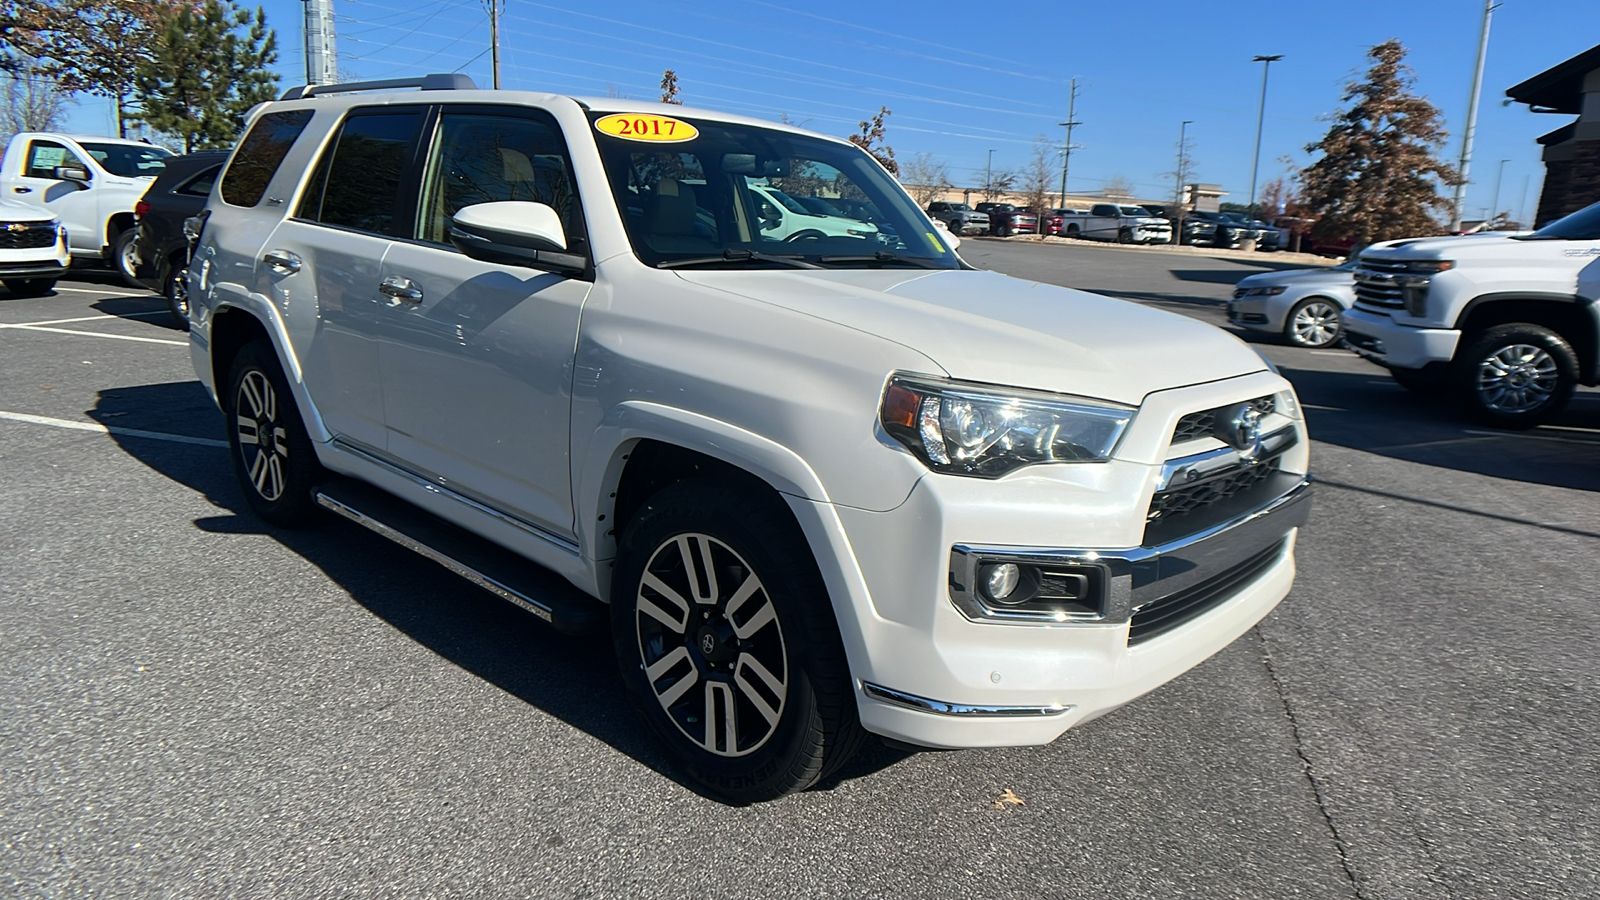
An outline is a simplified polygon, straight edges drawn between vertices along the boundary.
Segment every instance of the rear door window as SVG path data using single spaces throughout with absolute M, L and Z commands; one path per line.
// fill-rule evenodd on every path
M 221 189 L 222 200 L 233 206 L 252 207 L 258 204 L 286 155 L 312 118 L 312 110 L 294 110 L 266 114 L 259 117 L 241 142 L 223 177 Z
M 409 172 L 426 112 L 426 107 L 378 107 L 353 111 L 344 121 L 335 140 L 325 149 L 296 213 L 303 219 L 327 225 L 394 237 L 409 237 L 415 181 Z

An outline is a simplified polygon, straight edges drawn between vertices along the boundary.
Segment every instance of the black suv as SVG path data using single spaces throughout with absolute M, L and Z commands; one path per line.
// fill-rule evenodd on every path
M 203 212 L 221 167 L 228 157 L 228 151 L 204 151 L 168 158 L 166 167 L 134 207 L 138 225 L 136 248 L 138 262 L 135 274 L 142 284 L 166 295 L 175 325 L 186 330 L 188 326 L 185 274 L 189 262 L 190 242 L 184 231 L 184 220 Z

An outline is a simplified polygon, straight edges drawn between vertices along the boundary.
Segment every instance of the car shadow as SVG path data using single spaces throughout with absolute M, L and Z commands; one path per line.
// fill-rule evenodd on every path
M 128 431 L 154 431 L 213 441 L 225 440 L 224 419 L 198 381 L 115 388 L 100 392 L 89 417 L 115 429 L 110 435 L 125 452 L 153 470 L 205 497 L 220 513 L 195 520 L 195 528 L 214 534 L 266 534 L 316 566 L 360 605 L 430 651 L 526 703 L 595 738 L 694 793 L 722 803 L 681 774 L 660 750 L 644 719 L 638 715 L 616 669 L 609 633 L 577 637 L 560 634 L 528 613 L 477 588 L 438 565 L 349 521 L 330 515 L 305 528 L 283 529 L 266 524 L 251 513 L 233 476 L 225 448 L 148 439 Z M 909 754 L 870 740 L 854 758 L 812 790 L 828 791 L 849 780 L 867 776 L 903 760 Z
M 1293 383 L 1305 412 L 1310 433 L 1315 440 L 1396 459 L 1520 482 L 1600 492 L 1600 467 L 1594 463 L 1600 455 L 1600 391 L 1578 391 L 1567 408 L 1548 426 L 1525 431 L 1508 431 L 1477 425 L 1454 403 L 1442 397 L 1421 396 L 1402 387 L 1375 365 L 1370 372 L 1336 372 L 1280 366 L 1281 373 Z
M 130 290 L 129 296 L 107 298 L 90 303 L 90 308 L 101 313 L 159 326 L 166 330 L 179 330 L 171 318 L 165 298 L 158 295 L 136 293 Z

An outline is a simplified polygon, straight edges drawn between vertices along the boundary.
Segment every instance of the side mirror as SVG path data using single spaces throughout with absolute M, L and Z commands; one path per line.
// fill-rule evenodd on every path
M 73 166 L 56 166 L 53 171 L 54 177 L 59 180 L 68 181 L 87 187 L 91 180 L 89 172 L 84 168 Z
M 485 262 L 571 272 L 585 270 L 586 262 L 583 256 L 567 252 L 567 241 L 559 215 L 549 205 L 528 201 L 500 201 L 472 205 L 459 210 L 451 219 L 449 234 L 451 242 L 466 255 Z

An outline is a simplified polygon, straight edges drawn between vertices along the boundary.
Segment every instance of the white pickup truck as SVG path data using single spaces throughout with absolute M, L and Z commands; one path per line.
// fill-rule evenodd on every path
M 6 197 L 34 207 L 57 218 L 66 230 L 70 254 L 74 262 L 108 263 L 116 268 L 130 285 L 140 286 L 133 273 L 137 264 L 134 243 L 137 232 L 134 214 L 135 204 L 162 169 L 170 151 L 149 144 L 108 137 L 29 132 L 12 136 L 0 162 L 0 190 Z
M 1169 243 L 1172 238 L 1172 226 L 1168 220 L 1153 215 L 1141 206 L 1129 204 L 1101 203 L 1092 206 L 1087 213 L 1064 213 L 1058 235 L 1124 243 Z
M 880 164 L 852 143 L 757 119 L 627 99 L 476 90 L 463 75 L 299 89 L 258 109 L 214 188 L 188 276 L 195 372 L 225 412 L 233 469 L 250 508 L 280 526 L 329 510 L 413 549 L 560 628 L 609 627 L 622 679 L 671 758 L 712 793 L 745 802 L 801 790 L 841 766 L 868 733 L 907 745 L 946 748 L 1040 745 L 1159 686 L 1231 643 L 1277 606 L 1294 580 L 1294 544 L 1309 507 L 1308 438 L 1293 388 L 1247 345 L 1208 324 L 1124 301 L 972 269 Z M 818 198 L 878 227 L 780 234 L 764 227 L 761 205 L 772 183 L 801 205 Z
M 1355 272 L 1355 305 L 1345 313 L 1346 341 L 1358 354 L 1389 369 L 1397 383 L 1418 392 L 1448 392 L 1486 425 L 1524 429 L 1547 421 L 1565 406 L 1577 385 L 1600 385 L 1600 204 L 1595 204 L 1528 234 L 1494 233 L 1395 241 L 1362 251 Z

